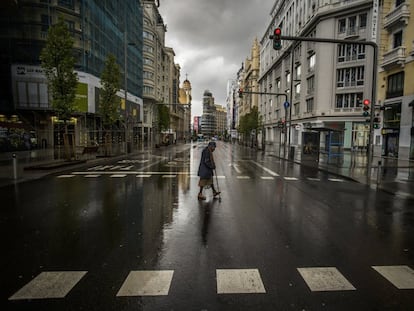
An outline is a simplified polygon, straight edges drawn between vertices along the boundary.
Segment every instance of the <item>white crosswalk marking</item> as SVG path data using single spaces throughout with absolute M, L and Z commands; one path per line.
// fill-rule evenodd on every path
M 267 293 L 264 286 L 258 269 L 216 269 L 217 287 L 217 294 L 229 294 L 252 293 Z
M 60 175 L 56 177 L 60 178 L 71 178 L 75 176 L 76 175 Z
M 266 180 L 274 180 L 274 177 L 268 176 L 261 176 L 261 179 Z
M 142 174 L 140 175 L 136 175 L 137 178 L 147 178 L 152 176 L 150 175 L 146 174 L 148 175 Z
M 320 181 L 320 178 L 317 178 L 307 177 L 308 180 L 313 181 Z
M 295 177 L 285 177 L 287 176 L 283 177 L 284 179 L 289 181 L 290 179 L 290 181 L 297 180 L 299 179 Z
M 256 165 L 261 168 L 268 173 L 273 176 L 278 176 L 280 175 L 275 172 L 267 168 L 256 162 L 252 160 L 250 161 Z
M 250 177 L 248 176 L 237 176 L 237 179 L 250 179 Z
M 170 287 L 174 272 L 173 270 L 167 270 L 163 271 L 131 271 L 123 284 L 118 292 L 116 296 L 155 296 L 168 295 Z
M 332 267 L 317 267 L 313 268 L 296 268 L 301 275 L 312 292 L 313 291 L 334 291 L 355 290 L 355 288 L 336 268 Z
M 61 271 L 57 272 L 42 272 L 35 278 L 9 298 L 9 300 L 34 299 L 59 298 L 65 297 L 70 290 L 76 285 L 87 272 L 88 271 Z
M 329 181 L 338 182 L 344 182 L 344 180 L 343 179 L 333 178 L 328 178 Z
M 372 266 L 373 270 L 374 269 L 395 286 L 399 289 L 414 289 L 414 270 L 407 266 Z

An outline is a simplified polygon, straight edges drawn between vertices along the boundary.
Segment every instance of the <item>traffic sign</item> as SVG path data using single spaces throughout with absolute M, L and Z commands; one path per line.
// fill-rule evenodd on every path
M 284 103 L 284 107 L 286 110 L 289 106 L 289 103 L 290 102 L 286 101 Z

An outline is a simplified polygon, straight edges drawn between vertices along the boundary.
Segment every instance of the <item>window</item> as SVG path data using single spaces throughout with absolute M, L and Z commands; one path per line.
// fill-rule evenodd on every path
M 403 30 L 399 31 L 395 33 L 394 32 L 393 39 L 393 48 L 396 48 L 402 46 L 402 31 Z
M 66 8 L 73 9 L 74 9 L 74 0 L 58 0 L 58 5 Z
M 276 88 L 277 92 L 280 92 L 281 86 L 281 82 L 279 77 L 277 80 L 276 78 Z
M 145 52 L 154 53 L 154 48 L 150 46 L 146 45 L 143 46 L 143 51 Z
M 337 71 L 337 87 L 345 87 L 356 86 L 360 86 L 364 85 L 364 67 L 362 66 L 357 66 L 359 67 L 354 67 L 339 69 Z
M 310 113 L 313 112 L 313 107 L 314 99 L 312 98 L 310 98 L 306 100 L 306 112 Z
M 341 33 L 345 33 L 346 29 L 346 19 L 340 19 L 338 22 L 338 32 Z
M 315 67 L 316 59 L 316 55 L 315 54 L 311 55 L 308 59 L 308 67 L 310 72 L 313 72 Z
M 290 73 L 291 72 L 287 72 L 286 75 L 286 82 L 289 83 L 290 83 L 290 78 L 291 80 Z
M 404 72 L 401 72 L 388 76 L 386 98 L 391 98 L 396 97 L 403 96 L 404 86 Z
M 347 34 L 351 35 L 356 34 L 356 16 L 352 16 L 348 18 L 348 29 Z
M 49 27 L 49 23 L 51 23 L 51 21 L 49 21 L 50 16 L 48 15 L 43 15 L 42 13 L 41 18 L 41 22 L 42 26 L 41 27 L 41 31 L 46 32 L 48 31 Z
M 154 41 L 154 36 L 153 34 L 146 31 L 143 32 L 143 37 L 144 39 L 148 39 L 152 41 L 153 39 Z
M 315 80 L 313 75 L 312 77 L 308 78 L 307 81 L 307 94 L 312 94 L 314 91 L 314 82 Z
M 359 17 L 359 27 L 362 28 L 366 28 L 367 20 L 367 13 L 363 13 L 365 14 L 360 14 Z
M 296 67 L 296 79 L 300 79 L 301 75 L 301 66 L 300 65 Z
M 295 104 L 294 105 L 294 115 L 298 116 L 300 113 L 300 105 L 301 104 L 297 103 Z
M 400 6 L 401 4 L 405 3 L 405 0 L 396 0 L 396 7 Z
M 342 108 L 340 109 L 346 108 L 350 108 L 361 107 L 362 103 L 361 97 L 362 98 L 364 93 L 360 92 L 362 93 L 355 93 L 337 94 L 336 97 L 336 108 Z

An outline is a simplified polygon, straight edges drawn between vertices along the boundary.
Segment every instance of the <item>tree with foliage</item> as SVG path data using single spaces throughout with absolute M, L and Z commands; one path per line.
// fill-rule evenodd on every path
M 245 142 L 247 143 L 247 139 L 254 129 L 255 135 L 255 139 L 257 142 L 257 136 L 258 130 L 261 126 L 261 117 L 259 114 L 258 109 L 257 107 L 253 107 L 249 113 L 241 117 L 239 121 L 239 126 L 238 131 L 244 135 Z
M 113 54 L 109 54 L 105 62 L 105 65 L 101 75 L 101 83 L 102 87 L 100 95 L 100 112 L 104 129 L 104 136 L 105 154 L 106 156 L 110 154 L 112 149 L 111 142 L 111 130 L 113 125 L 119 118 L 119 108 L 120 102 L 119 97 L 115 94 L 119 91 L 121 82 L 121 71 L 119 65 L 117 64 L 115 56 Z
M 163 104 L 159 104 L 158 107 L 158 129 L 159 127 L 160 131 L 164 131 L 168 129 L 170 124 L 170 116 L 168 106 Z
M 59 119 L 64 120 L 65 132 L 64 138 L 65 156 L 67 160 L 71 159 L 68 131 L 68 126 L 67 122 L 71 117 L 74 111 L 75 96 L 78 80 L 77 74 L 74 70 L 75 63 L 75 59 L 73 55 L 73 47 L 74 41 L 65 23 L 60 18 L 59 22 L 53 25 L 49 29 L 45 47 L 42 49 L 40 57 L 42 67 L 47 78 L 52 107 L 56 112 Z M 74 143 L 72 138 L 72 144 Z

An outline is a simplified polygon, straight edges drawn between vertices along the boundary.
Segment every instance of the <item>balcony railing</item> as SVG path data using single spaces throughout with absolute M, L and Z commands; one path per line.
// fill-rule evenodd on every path
M 395 48 L 390 51 L 384 53 L 383 58 L 383 62 L 382 60 L 381 66 L 385 69 L 392 67 L 399 66 L 404 67 L 405 60 L 406 56 L 406 48 L 402 46 Z
M 408 24 L 408 20 L 410 16 L 410 13 L 408 5 L 405 2 L 397 7 L 392 11 L 385 16 L 384 21 L 384 28 L 388 28 L 398 23 L 403 23 L 406 25 Z

